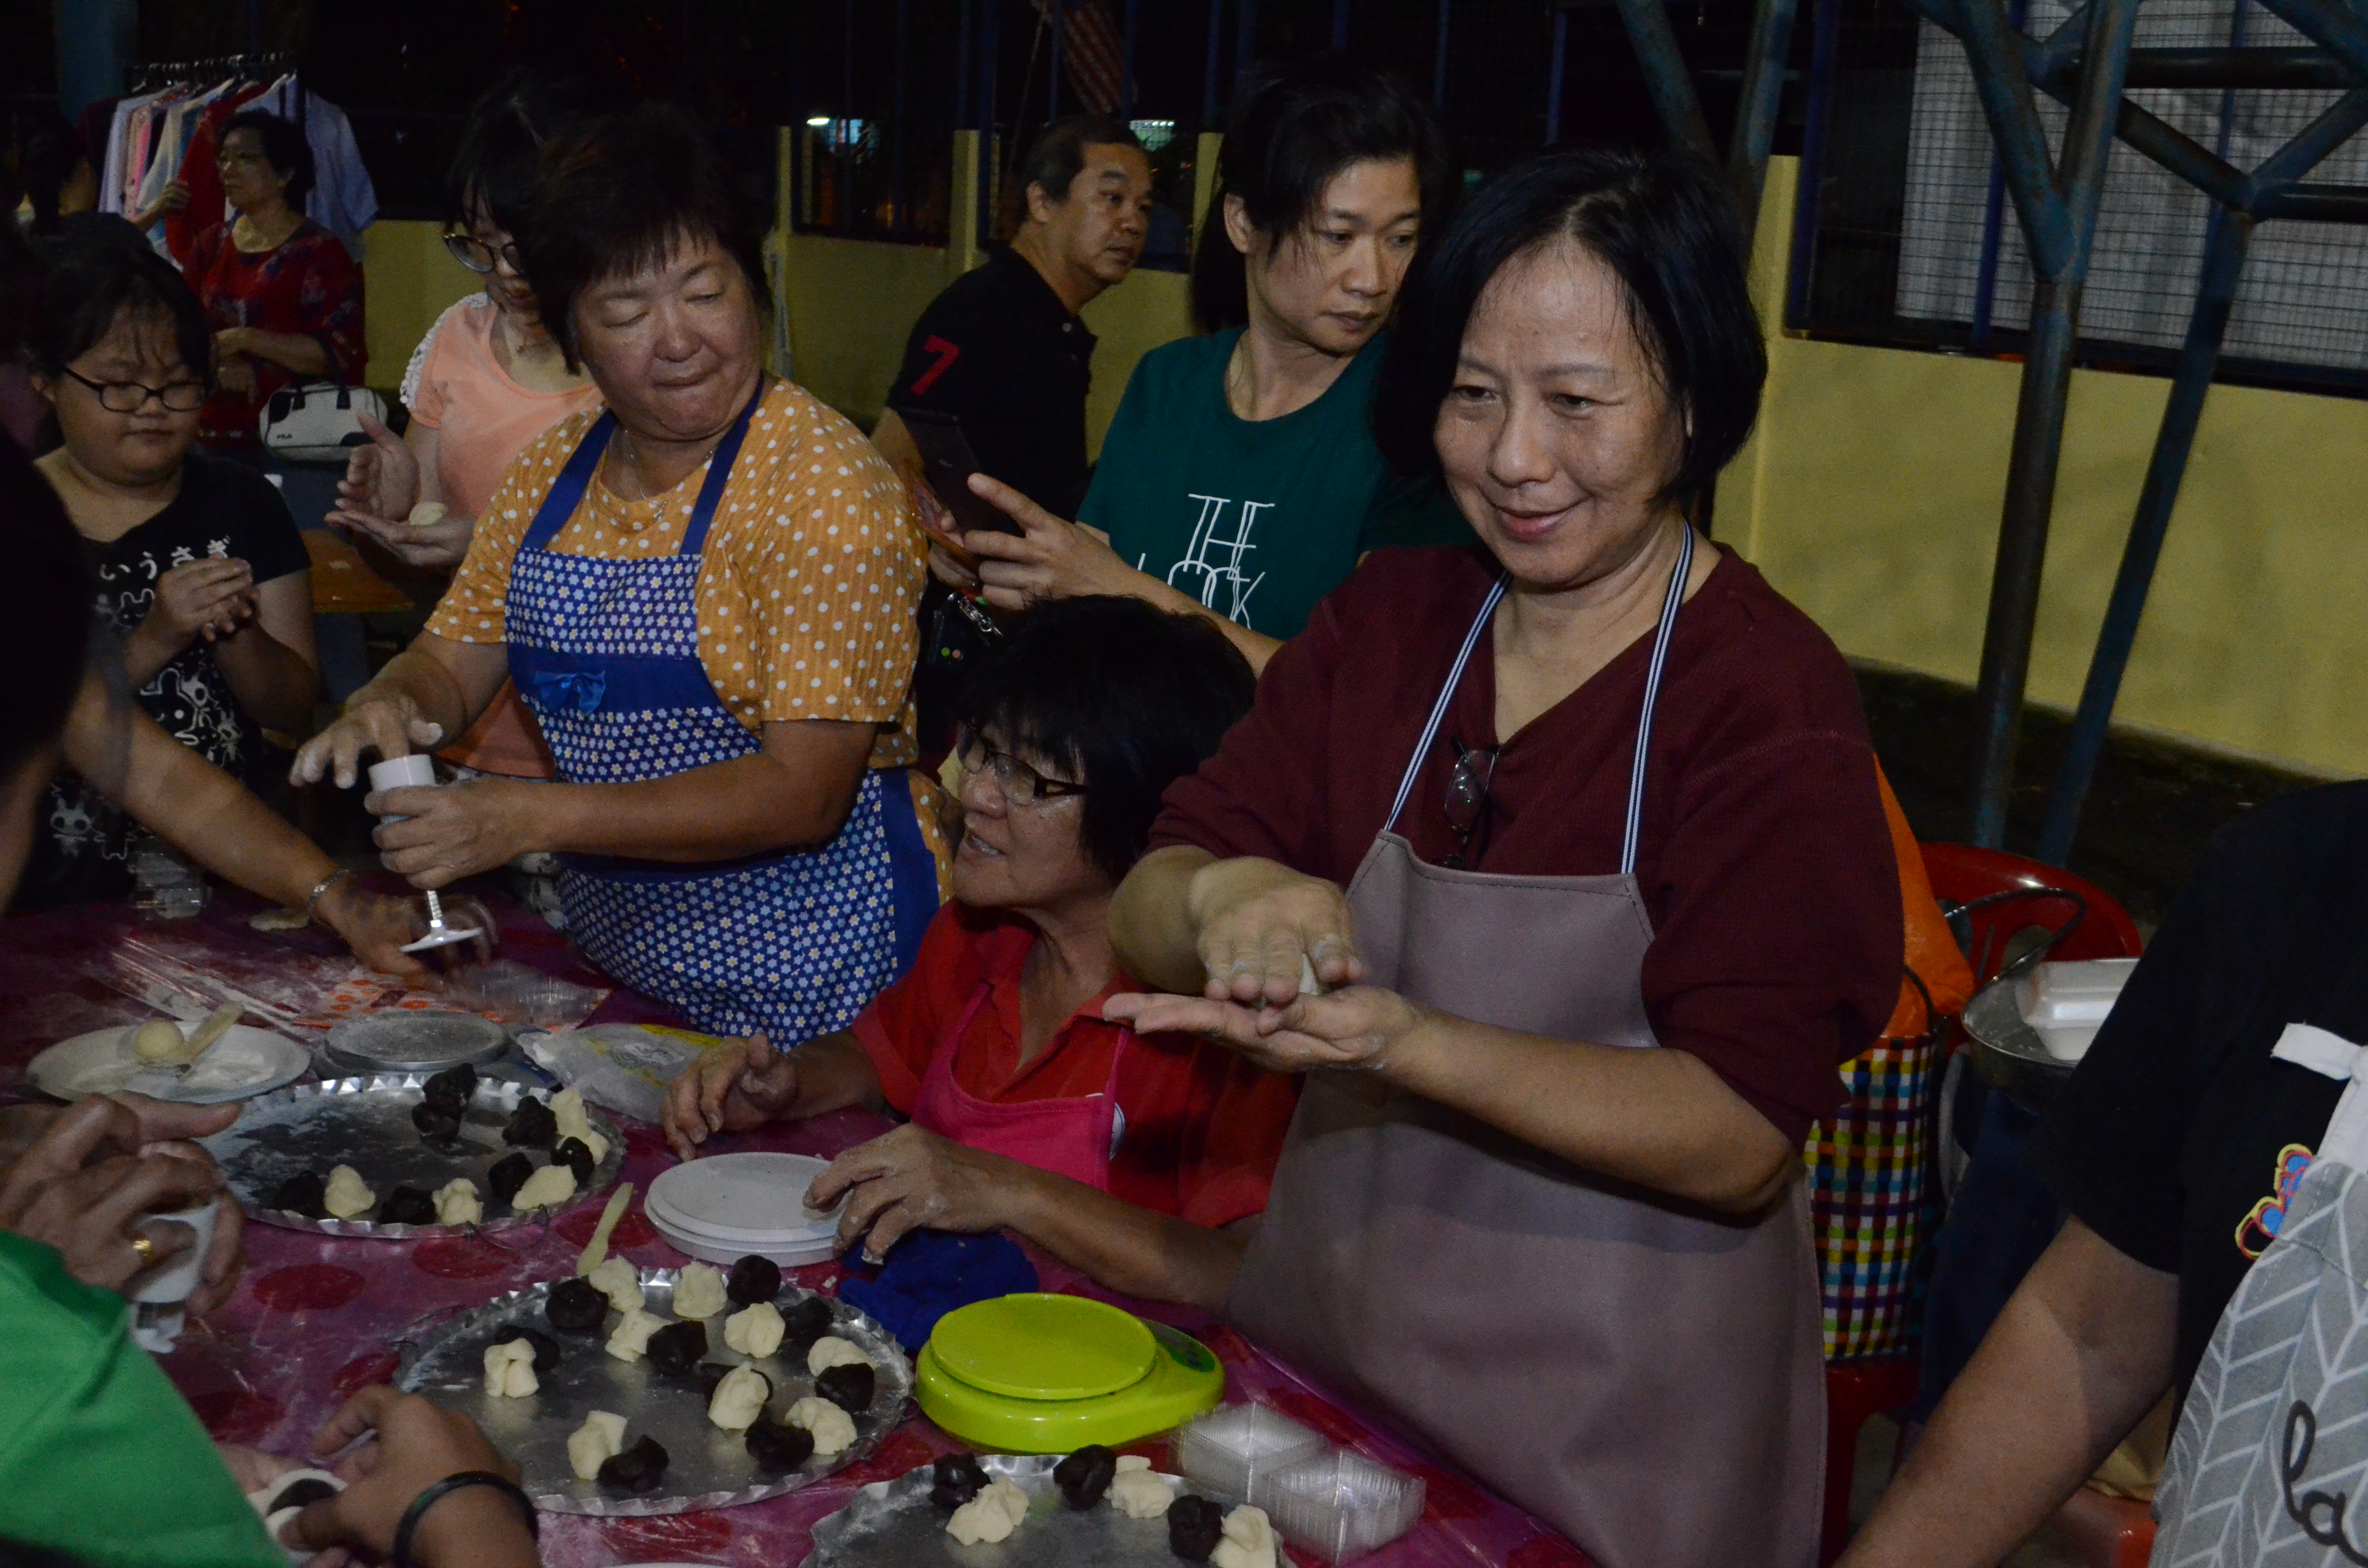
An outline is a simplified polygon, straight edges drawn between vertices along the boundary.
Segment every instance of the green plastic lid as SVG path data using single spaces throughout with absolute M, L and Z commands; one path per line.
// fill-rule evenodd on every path
M 1079 1400 L 1112 1393 L 1141 1381 L 1151 1371 L 1157 1347 L 1144 1323 L 1117 1307 L 1084 1297 L 1027 1292 L 977 1302 L 944 1315 L 937 1324 L 928 1342 L 939 1365 L 953 1378 L 988 1392 L 1031 1400 Z

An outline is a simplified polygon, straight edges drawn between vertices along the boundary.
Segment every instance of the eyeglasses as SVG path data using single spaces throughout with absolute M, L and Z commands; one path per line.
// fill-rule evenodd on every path
M 234 152 L 222 152 L 215 158 L 217 168 L 223 170 L 244 166 L 253 167 L 266 165 L 268 161 L 267 154 L 257 152 L 242 153 Z
M 1091 786 L 1045 778 L 1029 764 L 1004 751 L 988 746 L 981 737 L 965 733 L 957 736 L 952 756 L 965 777 L 991 771 L 996 786 L 1009 804 L 1021 808 L 1040 801 L 1050 801 L 1089 792 Z
M 516 242 L 507 242 L 496 249 L 466 232 L 450 231 L 441 236 L 448 252 L 463 267 L 480 274 L 492 272 L 498 262 L 505 264 L 514 272 L 523 273 L 523 265 Z
M 202 407 L 208 393 L 203 382 L 179 380 L 158 388 L 137 381 L 100 382 L 66 369 L 63 374 L 95 392 L 103 409 L 119 414 L 137 413 L 152 397 L 157 399 L 168 412 L 187 413 Z
M 1466 748 L 1459 742 L 1453 742 L 1458 757 L 1449 778 L 1443 807 L 1451 827 L 1457 835 L 1458 847 L 1443 863 L 1450 869 L 1464 869 L 1470 861 L 1478 859 L 1493 802 L 1489 789 L 1498 754 L 1496 748 Z

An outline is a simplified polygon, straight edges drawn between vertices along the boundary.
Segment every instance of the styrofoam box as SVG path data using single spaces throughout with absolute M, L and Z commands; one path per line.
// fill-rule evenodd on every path
M 2100 1024 L 2108 1015 L 2137 961 L 2135 958 L 2042 963 L 2018 983 L 2017 1004 L 2023 1020 L 2036 1029 L 2051 1026 Z
M 1252 1500 L 1287 1540 L 1337 1564 L 1362 1556 L 1410 1531 L 1421 1514 L 1426 1494 L 1425 1483 L 1340 1448 L 1262 1474 L 1253 1485 Z
M 1256 1482 L 1266 1473 L 1322 1453 L 1327 1446 L 1321 1435 L 1264 1405 L 1252 1403 L 1216 1408 L 1179 1429 L 1173 1448 L 1178 1471 L 1210 1493 L 1234 1503 L 1250 1501 Z

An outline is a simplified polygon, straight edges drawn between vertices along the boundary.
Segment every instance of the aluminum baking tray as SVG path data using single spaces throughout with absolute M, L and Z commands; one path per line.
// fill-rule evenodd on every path
M 1974 1047 L 1974 1063 L 1983 1079 L 2033 1114 L 2043 1113 L 2071 1075 L 2076 1063 L 2056 1059 L 2048 1052 L 2039 1034 L 2021 1018 L 2012 978 L 1994 982 L 1976 994 L 1963 1009 L 1962 1023 Z
M 931 1469 L 927 1463 L 899 1478 L 863 1486 L 846 1507 L 815 1524 L 804 1568 L 903 1568 L 916 1564 L 945 1563 L 983 1568 L 1177 1568 L 1165 1518 L 1132 1519 L 1105 1503 L 1081 1512 L 1068 1509 L 1055 1489 L 1052 1473 L 1063 1456 L 981 1454 L 978 1460 L 989 1475 L 1007 1477 L 1030 1494 L 1031 1505 L 1026 1520 L 1003 1542 L 962 1546 L 944 1529 L 950 1515 L 930 1502 Z M 1179 1494 L 1212 1495 L 1188 1481 L 1163 1474 Z
M 502 1231 L 534 1221 L 536 1215 L 517 1213 L 494 1199 L 487 1186 L 486 1171 L 515 1150 L 501 1140 L 501 1128 L 529 1089 L 518 1083 L 481 1079 L 461 1129 L 462 1153 L 449 1153 L 425 1142 L 410 1119 L 428 1074 L 413 1073 L 351 1077 L 291 1086 L 248 1101 L 232 1128 L 200 1141 L 217 1161 L 248 1216 L 276 1226 L 332 1235 L 404 1239 Z M 308 1169 L 325 1178 L 337 1165 L 349 1165 L 381 1199 L 401 1184 L 434 1191 L 458 1176 L 473 1180 L 484 1199 L 487 1218 L 480 1226 L 419 1225 L 307 1217 L 265 1205 L 281 1182 Z M 625 1157 L 625 1138 L 611 1120 L 587 1109 L 587 1118 L 610 1146 L 568 1207 L 605 1189 L 616 1180 Z M 549 1163 L 548 1151 L 526 1151 L 538 1165 Z
M 643 1361 L 629 1363 L 606 1354 L 604 1344 L 619 1315 L 612 1312 L 598 1335 L 567 1335 L 552 1330 L 542 1311 L 552 1282 L 544 1281 L 446 1321 L 418 1337 L 404 1355 L 395 1381 L 399 1389 L 430 1394 L 440 1405 L 468 1414 L 522 1471 L 522 1484 L 541 1510 L 607 1517 L 673 1514 L 754 1503 L 797 1491 L 871 1455 L 905 1416 L 912 1383 L 911 1367 L 886 1329 L 849 1304 L 831 1300 L 836 1333 L 861 1348 L 875 1368 L 875 1395 L 869 1410 L 853 1417 L 858 1437 L 853 1447 L 770 1482 L 760 1479 L 740 1433 L 721 1431 L 707 1419 L 708 1399 L 692 1381 L 669 1379 Z M 628 1443 L 650 1435 L 667 1449 L 670 1461 L 660 1494 L 618 1498 L 575 1476 L 565 1451 L 567 1438 L 595 1409 L 626 1416 Z M 483 1352 L 504 1326 L 532 1326 L 558 1341 L 566 1354 L 559 1368 L 539 1377 L 540 1390 L 525 1399 L 495 1398 L 484 1392 Z M 785 1345 L 778 1356 L 750 1362 L 776 1384 L 768 1409 L 777 1417 L 814 1389 L 802 1355 Z M 677 1269 L 642 1269 L 646 1311 L 669 1318 Z M 708 1320 L 711 1361 L 732 1363 L 746 1359 L 723 1348 L 720 1317 Z M 785 1310 L 814 1293 L 785 1283 L 774 1300 Z
M 502 1025 L 473 1013 L 436 1009 L 395 1009 L 346 1020 L 328 1030 L 325 1044 L 326 1062 L 341 1071 L 359 1074 L 417 1072 L 430 1074 L 462 1062 L 479 1066 L 507 1051 L 511 1039 Z

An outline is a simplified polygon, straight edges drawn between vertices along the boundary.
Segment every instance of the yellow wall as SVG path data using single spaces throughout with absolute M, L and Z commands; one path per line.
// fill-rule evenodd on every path
M 2368 443 L 2368 402 L 2225 386 L 2212 390 L 2115 718 L 2120 722 L 2324 774 L 2368 774 L 2368 631 L 2359 596 L 2368 585 L 2368 491 L 2356 477 Z M 1776 335 L 1760 431 L 1720 483 L 1716 529 L 1831 633 L 1846 653 L 1971 684 L 1976 676 L 2021 366 L 1997 361 L 1819 343 Z M 2033 701 L 2067 710 L 2076 703 L 2169 385 L 2165 379 L 2079 370 L 2073 382 L 2029 688 Z M 1797 165 L 1787 158 L 1772 165 L 1753 278 L 1767 320 L 1781 296 Z
M 413 350 L 443 311 L 452 303 L 482 289 L 482 279 L 452 259 L 440 242 L 441 223 L 391 220 L 371 224 L 364 237 L 365 316 L 370 363 L 367 381 L 376 387 L 392 388 L 399 384 Z
M 897 371 L 907 335 L 921 311 L 953 277 L 947 249 L 793 234 L 787 239 L 787 301 L 795 381 L 868 427 L 878 417 Z
M 1184 274 L 1140 268 L 1087 306 L 1081 315 L 1097 338 L 1087 410 L 1088 453 L 1097 459 L 1112 416 L 1138 360 L 1149 350 L 1191 333 L 1188 279 Z

